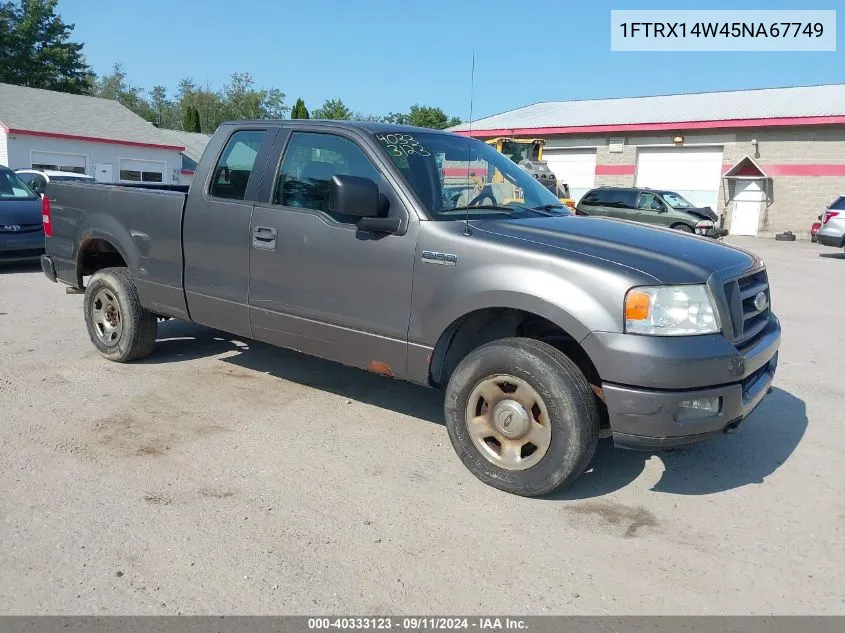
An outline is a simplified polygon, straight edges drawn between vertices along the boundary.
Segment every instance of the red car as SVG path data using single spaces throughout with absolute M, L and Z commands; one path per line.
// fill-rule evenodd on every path
M 819 221 L 813 223 L 811 227 L 811 243 L 817 243 L 817 234 L 820 229 L 822 225 L 821 220 L 821 216 L 817 216 Z

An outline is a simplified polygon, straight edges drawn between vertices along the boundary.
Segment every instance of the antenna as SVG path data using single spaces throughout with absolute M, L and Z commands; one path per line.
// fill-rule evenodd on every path
M 470 107 L 468 133 L 469 139 L 472 140 L 473 107 L 474 85 L 474 74 L 475 60 L 474 49 L 472 53 L 471 80 L 470 91 Z M 472 145 L 468 142 L 467 163 L 467 186 L 469 189 L 470 183 L 470 166 Z M 469 220 L 469 207 L 465 211 L 465 226 L 464 235 L 468 236 L 471 235 Z

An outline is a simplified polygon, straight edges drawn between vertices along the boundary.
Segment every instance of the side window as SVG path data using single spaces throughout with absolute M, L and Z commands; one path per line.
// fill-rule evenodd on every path
M 592 191 L 587 194 L 581 199 L 581 204 L 591 206 L 598 204 L 598 196 L 596 191 Z
M 209 190 L 209 194 L 214 197 L 236 200 L 243 200 L 245 196 L 247 185 L 263 140 L 266 134 L 266 130 L 242 130 L 234 133 L 229 139 L 213 172 Z
M 18 177 L 27 185 L 31 185 L 34 179 L 37 174 L 29 173 L 17 173 Z
M 47 184 L 45 177 L 39 174 L 35 174 L 32 180 L 29 184 L 31 189 L 35 192 L 40 194 L 45 192 Z
M 289 142 L 276 181 L 272 202 L 278 205 L 310 209 L 323 212 L 340 222 L 347 222 L 351 219 L 328 212 L 330 182 L 334 175 L 348 175 L 366 178 L 379 185 L 380 173 L 360 147 L 348 139 L 332 134 L 294 132 Z
M 632 209 L 636 207 L 636 201 L 637 195 L 636 191 L 620 189 L 608 189 L 602 191 L 600 194 L 601 205 L 609 207 L 627 209 Z
M 656 195 L 652 193 L 644 192 L 640 194 L 640 195 L 637 207 L 642 210 L 650 210 L 659 211 L 663 209 L 664 205 Z

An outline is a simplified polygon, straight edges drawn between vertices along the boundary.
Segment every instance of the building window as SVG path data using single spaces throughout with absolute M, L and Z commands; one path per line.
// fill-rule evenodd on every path
M 46 164 L 40 163 L 34 163 L 31 165 L 31 169 L 44 170 L 61 171 L 74 173 L 85 174 L 85 169 L 84 167 L 69 165 Z
M 128 170 L 122 169 L 120 172 L 120 180 L 130 182 L 144 182 L 159 183 L 163 182 L 163 175 L 161 172 L 157 172 L 133 170 Z

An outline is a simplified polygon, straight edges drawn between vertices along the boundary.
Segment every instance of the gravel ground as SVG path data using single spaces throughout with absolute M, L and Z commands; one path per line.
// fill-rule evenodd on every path
M 179 322 L 161 324 L 155 356 L 139 364 L 119 365 L 101 359 L 86 337 L 80 298 L 46 281 L 37 266 L 0 269 L 0 613 L 7 614 L 435 614 L 845 614 L 845 454 L 843 356 L 845 348 L 845 255 L 813 244 L 734 240 L 762 255 L 769 265 L 774 305 L 785 329 L 775 389 L 737 434 L 662 455 L 621 452 L 603 442 L 590 469 L 569 489 L 549 499 L 532 500 L 506 495 L 480 483 L 460 464 L 448 441 L 438 393 Z

